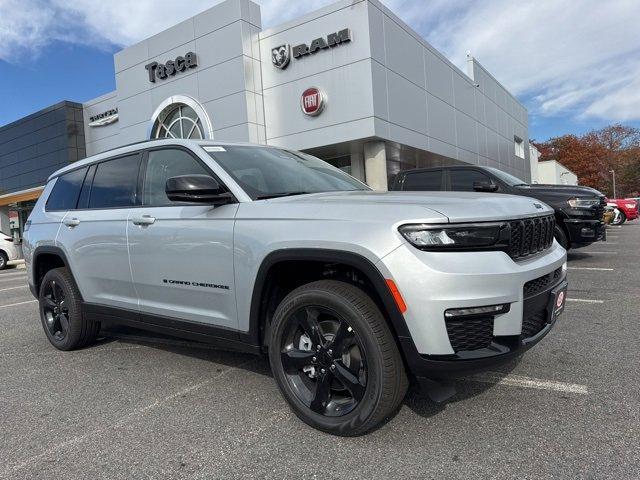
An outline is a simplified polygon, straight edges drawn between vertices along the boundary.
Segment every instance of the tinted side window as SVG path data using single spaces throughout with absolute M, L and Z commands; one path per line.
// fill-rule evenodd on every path
M 50 211 L 53 210 L 66 210 L 75 209 L 80 191 L 88 168 L 81 168 L 58 177 L 50 195 L 46 203 L 45 209 Z
M 100 208 L 123 207 L 135 205 L 136 201 L 136 190 L 139 166 L 141 156 L 138 153 L 133 155 L 127 156 L 103 162 L 98 164 L 91 189 L 89 204 L 89 208 Z
M 437 170 L 433 171 L 416 172 L 407 174 L 404 180 L 402 189 L 412 191 L 440 191 L 442 183 L 442 170 Z
M 175 176 L 188 175 L 211 175 L 192 155 L 185 151 L 178 149 L 163 149 L 149 152 L 145 175 L 143 199 L 143 205 L 156 206 L 171 205 L 173 202 L 167 198 L 165 191 L 166 183 L 167 179 Z
M 476 170 L 450 170 L 451 191 L 474 191 L 473 183 L 482 181 L 487 182 L 491 181 L 490 177 Z

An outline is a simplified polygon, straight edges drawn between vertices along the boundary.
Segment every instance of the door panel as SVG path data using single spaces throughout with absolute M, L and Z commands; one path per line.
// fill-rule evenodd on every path
M 129 249 L 133 279 L 139 300 L 139 307 L 141 312 L 237 329 L 236 307 L 233 268 L 233 236 L 234 218 L 238 208 L 237 203 L 214 208 L 210 206 L 187 206 L 138 208 L 131 210 L 128 225 Z
M 165 194 L 166 179 L 179 175 L 212 174 L 203 163 L 187 151 L 175 148 L 149 150 L 144 168 L 143 191 L 143 206 L 131 210 L 127 227 L 131 268 L 134 284 L 138 295 L 140 312 L 148 314 L 166 316 L 184 320 L 237 329 L 237 322 L 233 262 L 233 233 L 237 204 L 217 206 L 179 203 L 170 201 Z

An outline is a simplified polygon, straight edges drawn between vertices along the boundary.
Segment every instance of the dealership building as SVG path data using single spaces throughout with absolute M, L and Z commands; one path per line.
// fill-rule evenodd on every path
M 466 60 L 466 74 L 455 66 L 378 0 L 343 0 L 299 18 L 262 30 L 260 6 L 248 0 L 227 0 L 195 16 L 114 54 L 115 90 L 81 104 L 67 100 L 0 128 L 0 227 L 6 234 L 10 228 L 17 235 L 48 177 L 54 170 L 85 156 L 146 139 L 172 137 L 259 143 L 309 152 L 352 174 L 376 189 L 386 190 L 389 177 L 403 169 L 460 162 L 496 167 L 529 181 L 528 110 L 470 55 Z

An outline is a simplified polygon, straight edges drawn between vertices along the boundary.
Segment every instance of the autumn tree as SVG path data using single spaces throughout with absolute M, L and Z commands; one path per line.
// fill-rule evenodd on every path
M 541 153 L 540 160 L 556 160 L 577 174 L 580 184 L 598 189 L 609 196 L 613 196 L 612 179 L 611 169 L 616 172 L 616 191 L 618 197 L 631 196 L 640 190 L 640 129 L 618 125 L 612 125 L 599 130 L 592 131 L 581 136 L 569 135 L 552 138 L 545 142 L 532 142 Z

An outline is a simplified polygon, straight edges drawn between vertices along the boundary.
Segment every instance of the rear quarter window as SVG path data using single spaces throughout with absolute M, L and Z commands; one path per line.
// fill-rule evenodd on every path
M 45 210 L 50 211 L 75 209 L 77 204 L 78 197 L 88 168 L 81 168 L 58 177 L 45 205 Z

